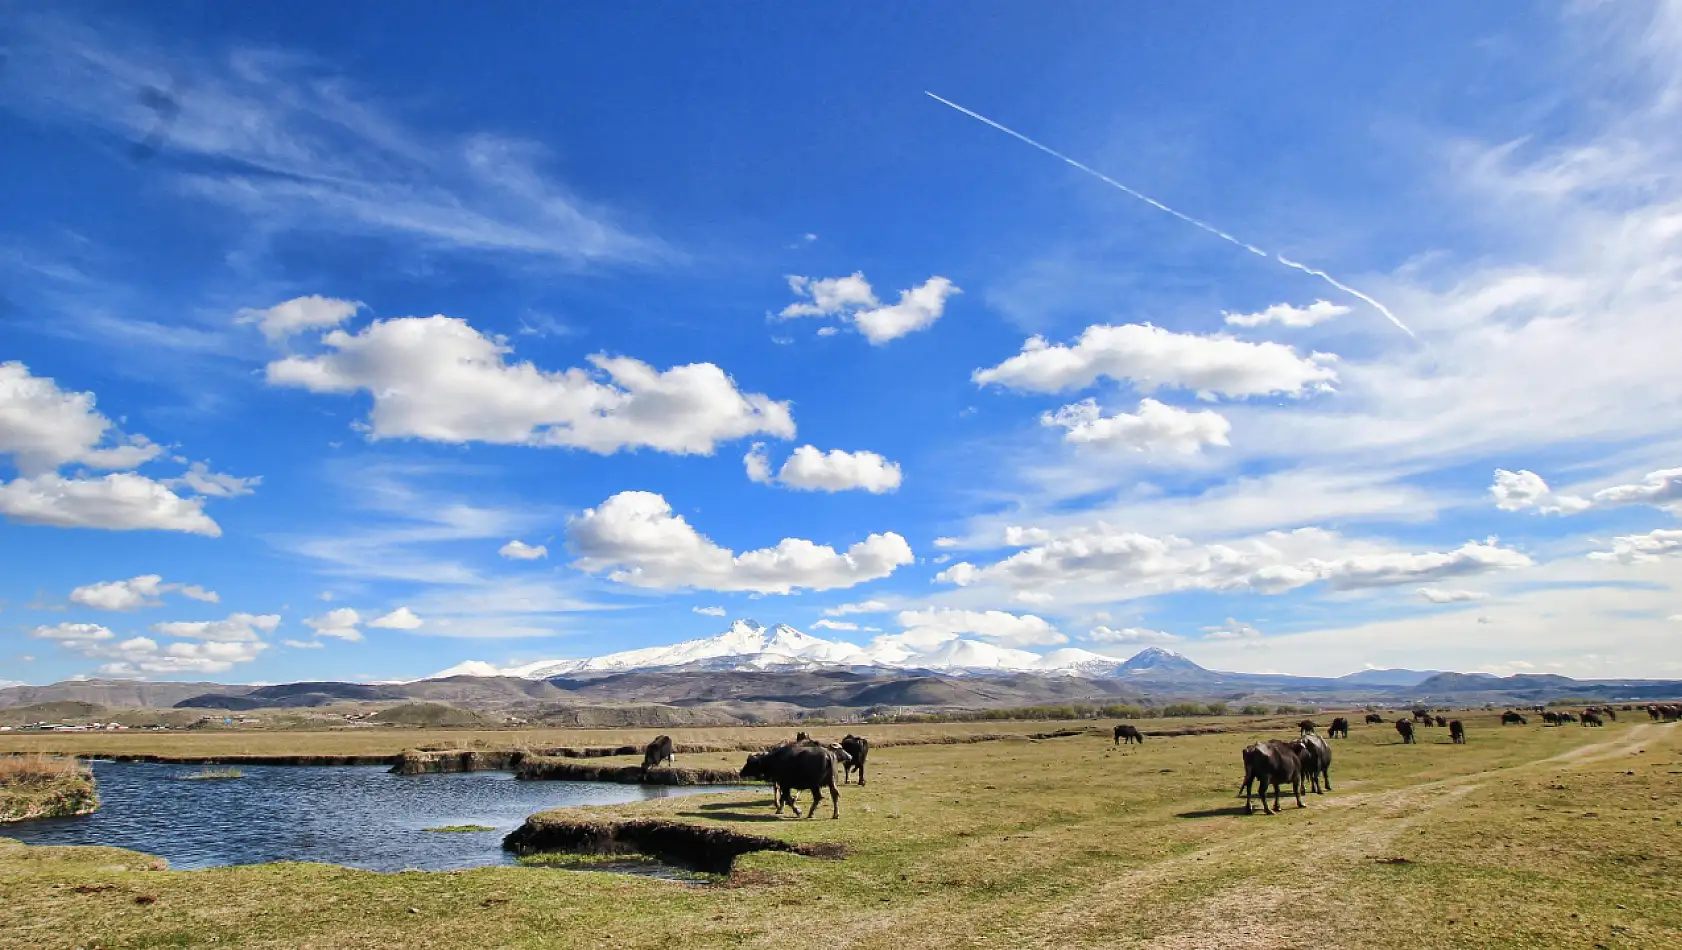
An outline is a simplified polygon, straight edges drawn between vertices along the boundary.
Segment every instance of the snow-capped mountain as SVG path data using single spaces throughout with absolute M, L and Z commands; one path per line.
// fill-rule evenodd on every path
M 1140 669 L 1181 664 L 1200 670 L 1194 663 L 1168 651 L 1151 648 L 1126 661 L 1075 648 L 1063 648 L 1043 655 L 965 638 L 953 638 L 922 652 L 894 640 L 866 647 L 815 637 L 783 624 L 767 628 L 751 620 L 737 620 L 722 634 L 661 647 L 651 647 L 580 659 L 542 660 L 502 669 L 481 661 L 466 661 L 432 676 L 508 676 L 536 679 L 670 667 L 736 670 L 808 668 L 824 666 L 864 666 L 956 672 L 1032 672 L 1096 677 L 1117 675 L 1138 661 Z

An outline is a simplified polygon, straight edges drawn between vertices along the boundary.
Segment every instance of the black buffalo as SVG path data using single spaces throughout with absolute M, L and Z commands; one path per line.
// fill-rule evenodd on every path
M 1305 807 L 1302 798 L 1303 777 L 1300 756 L 1294 744 L 1276 740 L 1269 740 L 1246 747 L 1242 755 L 1245 768 L 1243 788 L 1246 801 L 1246 812 L 1253 814 L 1252 783 L 1259 783 L 1259 791 L 1265 814 L 1273 814 L 1279 810 L 1280 789 L 1282 785 L 1290 785 L 1299 807 Z M 1274 802 L 1272 810 L 1268 808 L 1267 793 L 1269 784 L 1273 786 Z
M 1585 712 L 1581 718 L 1581 723 L 1584 727 L 1595 726 L 1597 727 L 1604 726 L 1604 721 L 1599 714 L 1592 712 Z
M 1435 723 L 1437 727 L 1445 727 L 1448 725 L 1448 721 L 1446 717 L 1439 715 L 1435 717 Z
M 1412 717 L 1415 722 L 1428 724 L 1433 720 L 1428 709 L 1421 708 L 1412 710 Z
M 1369 724 L 1380 724 L 1384 722 L 1384 718 L 1381 714 L 1375 713 L 1368 713 L 1365 718 L 1365 722 Z
M 1349 723 L 1347 718 L 1341 717 L 1336 717 L 1332 722 L 1328 732 L 1329 738 L 1348 738 L 1349 734 Z
M 1466 740 L 1464 727 L 1461 721 L 1457 719 L 1449 722 L 1448 726 L 1453 743 L 1458 744 L 1464 744 Z
M 1526 717 L 1515 711 L 1509 710 L 1504 712 L 1501 718 L 1502 725 L 1513 724 L 1527 724 L 1528 721 Z
M 1316 732 L 1317 725 L 1312 719 L 1303 719 L 1297 724 L 1301 733 L 1305 735 Z
M 1403 744 L 1411 744 L 1415 742 L 1414 734 L 1413 723 L 1406 719 L 1398 719 L 1395 724 L 1395 728 L 1401 737 Z
M 675 754 L 673 741 L 668 735 L 661 735 L 651 742 L 645 747 L 643 766 L 645 770 L 653 768 L 663 763 L 675 762 Z
M 821 802 L 823 788 L 829 789 L 832 802 L 832 818 L 839 818 L 839 793 L 834 778 L 837 760 L 833 752 L 821 745 L 808 741 L 786 744 L 749 756 L 740 773 L 744 779 L 760 779 L 771 783 L 776 801 L 776 813 L 780 815 L 785 803 L 793 805 L 794 791 L 812 791 L 813 803 L 805 818 L 811 818 Z
M 1322 778 L 1325 792 L 1331 790 L 1329 775 L 1332 752 L 1330 744 L 1324 739 L 1312 732 L 1304 735 L 1292 745 L 1297 748 L 1302 770 L 1314 793 L 1322 794 Z
M 1114 727 L 1113 733 L 1114 743 L 1118 745 L 1124 742 L 1131 743 L 1136 742 L 1142 745 L 1144 737 L 1138 728 L 1130 724 L 1119 724 Z
M 844 784 L 850 780 L 851 773 L 856 770 L 859 776 L 859 785 L 865 785 L 865 765 L 869 750 L 869 743 L 868 739 L 849 734 L 843 738 L 840 744 L 843 750 L 851 757 L 851 761 L 844 764 Z

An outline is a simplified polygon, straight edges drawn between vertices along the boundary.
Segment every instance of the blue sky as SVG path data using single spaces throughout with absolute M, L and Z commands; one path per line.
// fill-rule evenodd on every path
M 436 8 L 405 17 L 311 2 L 270 9 L 187 2 L 160 8 L 48 3 L 11 8 L 0 29 L 0 590 L 0 682 L 118 674 L 248 681 L 415 677 L 458 663 L 587 655 L 711 634 L 741 615 L 842 639 L 973 636 L 1011 647 L 1077 646 L 1120 655 L 1162 643 L 1218 668 L 1336 674 L 1372 665 L 1611 675 L 1682 675 L 1680 560 L 1682 185 L 1676 174 L 1682 16 L 1675 5 L 1415 3 L 1405 11 L 1318 4 L 1203 12 L 1106 3 L 583 7 Z M 1267 253 L 1241 249 L 929 98 L 928 90 L 987 116 Z

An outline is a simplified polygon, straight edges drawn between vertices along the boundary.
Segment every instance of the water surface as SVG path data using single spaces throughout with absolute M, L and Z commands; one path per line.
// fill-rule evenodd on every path
M 276 861 L 314 861 L 379 871 L 442 870 L 513 863 L 515 858 L 500 848 L 502 838 L 534 813 L 552 807 L 615 804 L 726 789 L 559 781 L 517 781 L 507 772 L 484 772 L 403 776 L 388 773 L 387 767 L 240 766 L 243 778 L 188 780 L 181 778 L 214 766 L 94 762 L 101 807 L 88 816 L 22 822 L 0 826 L 0 835 L 39 845 L 97 845 L 132 849 L 167 859 L 172 868 L 185 869 Z M 471 824 L 491 826 L 494 832 L 425 832 L 428 827 Z

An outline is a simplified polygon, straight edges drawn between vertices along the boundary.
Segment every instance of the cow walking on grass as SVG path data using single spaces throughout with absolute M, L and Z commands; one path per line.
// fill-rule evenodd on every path
M 1455 744 L 1464 744 L 1466 741 L 1464 726 L 1460 720 L 1450 720 L 1448 727 L 1450 732 L 1452 742 Z
M 1516 711 L 1508 710 L 1503 713 L 1501 720 L 1501 725 L 1516 724 L 1523 725 L 1528 723 L 1527 718 Z
M 1380 724 L 1384 722 L 1384 718 L 1381 714 L 1375 713 L 1370 713 L 1365 716 L 1365 722 L 1368 724 Z
M 1347 739 L 1349 735 L 1349 722 L 1347 718 L 1341 717 L 1337 717 L 1332 722 L 1328 732 L 1328 738 L 1343 738 Z
M 1593 726 L 1598 727 L 1604 726 L 1604 722 L 1599 714 L 1592 712 L 1585 712 L 1581 718 L 1581 722 L 1582 726 L 1587 727 Z
M 1332 752 L 1330 744 L 1318 735 L 1313 733 L 1307 733 L 1293 744 L 1297 748 L 1302 771 L 1314 794 L 1322 794 L 1322 779 L 1324 784 L 1324 791 L 1331 791 L 1329 775 Z
M 1242 789 L 1246 800 L 1246 813 L 1253 814 L 1252 785 L 1258 784 L 1264 814 L 1273 814 L 1278 812 L 1281 786 L 1289 784 L 1300 808 L 1305 806 L 1302 800 L 1303 777 L 1301 760 L 1294 744 L 1276 740 L 1266 740 L 1245 748 L 1242 755 L 1245 768 L 1245 776 Z M 1274 797 L 1273 809 L 1268 808 L 1267 795 L 1268 785 L 1272 785 Z
M 832 818 L 839 819 L 839 791 L 834 779 L 837 761 L 835 756 L 827 747 L 811 742 L 796 742 L 775 747 L 765 752 L 750 755 L 740 773 L 743 778 L 764 780 L 772 783 L 777 815 L 781 814 L 785 803 L 794 805 L 794 791 L 810 791 L 813 795 L 812 806 L 805 817 L 809 819 L 814 815 L 822 799 L 822 789 L 828 788 L 832 802 Z M 798 815 L 797 804 L 793 810 Z
M 851 757 L 851 761 L 844 764 L 843 784 L 849 782 L 852 771 L 857 770 L 859 778 L 858 784 L 862 787 L 865 783 L 865 765 L 869 750 L 869 743 L 868 739 L 849 734 L 843 738 L 840 744 L 843 750 Z
M 1317 728 L 1317 724 L 1311 719 L 1305 719 L 1298 722 L 1299 732 L 1304 735 L 1310 734 L 1315 732 Z
M 1138 728 L 1130 724 L 1119 724 L 1114 727 L 1113 734 L 1114 744 L 1119 745 L 1125 743 L 1131 744 L 1135 742 L 1142 745 L 1144 737 Z
M 664 735 L 658 737 L 646 746 L 642 768 L 646 770 L 654 768 L 662 764 L 675 763 L 675 751 L 673 742 L 670 736 Z
M 1401 738 L 1403 744 L 1413 744 L 1415 741 L 1413 723 L 1406 719 L 1398 719 L 1394 725 Z

